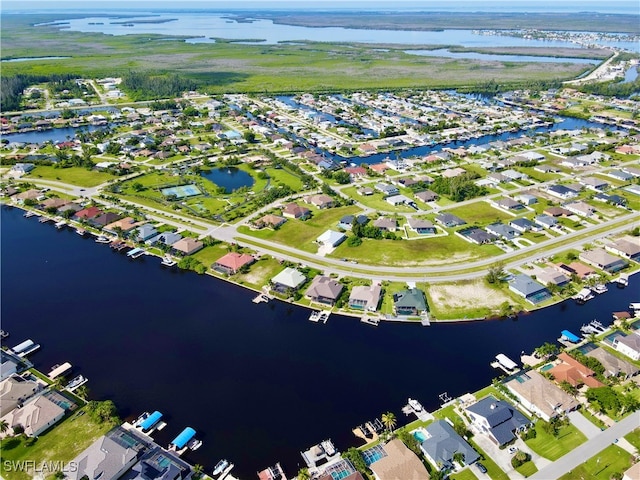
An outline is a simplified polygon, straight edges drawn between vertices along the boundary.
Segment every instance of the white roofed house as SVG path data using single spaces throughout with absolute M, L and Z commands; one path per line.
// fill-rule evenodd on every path
M 573 202 L 565 204 L 563 208 L 570 211 L 570 212 L 583 217 L 590 217 L 594 215 L 596 211 L 595 208 L 585 202 L 577 201 L 578 202 Z
M 594 191 L 599 192 L 605 190 L 609 187 L 609 184 L 605 181 L 596 177 L 588 176 L 586 177 L 581 177 L 578 179 L 579 183 L 583 185 L 587 188 Z
M 366 311 L 376 311 L 380 301 L 382 289 L 380 283 L 374 283 L 370 286 L 353 286 L 349 299 L 349 308 Z
M 305 275 L 293 268 L 287 267 L 271 279 L 271 283 L 276 291 L 285 291 L 288 289 L 295 290 L 306 281 Z
M 34 437 L 39 435 L 63 418 L 65 414 L 65 409 L 64 409 L 44 395 L 40 395 L 32 398 L 21 407 L 12 410 L 2 418 L 14 432 L 18 426 L 22 427 L 26 435 L 30 437 Z
M 342 233 L 331 230 L 327 230 L 321 235 L 316 239 L 316 242 L 321 245 L 327 247 L 334 247 L 338 245 L 344 241 L 347 237 Z

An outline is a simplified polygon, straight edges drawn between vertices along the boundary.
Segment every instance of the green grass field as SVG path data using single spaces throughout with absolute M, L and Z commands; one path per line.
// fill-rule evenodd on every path
M 631 465 L 631 455 L 617 445 L 610 445 L 599 453 L 563 476 L 559 480 L 589 479 L 598 480 L 611 480 L 613 473 L 624 473 Z
M 109 423 L 98 424 L 92 420 L 89 415 L 78 415 L 85 410 L 81 408 L 48 431 L 38 437 L 34 445 L 26 446 L 23 441 L 18 438 L 4 438 L 0 444 L 0 449 L 2 453 L 2 461 L 0 467 L 3 477 L 7 480 L 29 480 L 33 477 L 24 471 L 16 471 L 10 468 L 7 462 L 25 460 L 34 461 L 36 465 L 40 465 L 42 461 L 57 461 L 68 462 L 85 449 L 96 439 L 111 429 L 113 425 Z
M 450 475 L 449 478 L 453 480 L 477 480 L 478 477 L 473 473 L 472 468 L 475 468 L 473 467 L 468 467 L 460 472 Z
M 586 441 L 586 437 L 575 427 L 571 425 L 564 426 L 560 429 L 557 438 L 544 432 L 541 422 L 535 423 L 536 438 L 532 439 L 526 441 L 527 445 L 536 453 L 550 460 L 554 461 Z
M 469 224 L 476 224 L 485 225 L 499 221 L 503 222 L 507 222 L 514 219 L 515 217 L 493 207 L 486 202 L 482 201 L 477 201 L 464 206 L 447 210 L 446 212 L 457 216 L 463 219 Z
M 115 176 L 105 172 L 101 172 L 80 167 L 58 168 L 51 166 L 40 165 L 33 169 L 24 179 L 27 180 L 30 178 L 51 180 L 76 185 L 82 187 L 93 187 L 115 178 Z
M 343 258 L 373 265 L 402 266 L 436 265 L 460 263 L 498 255 L 501 251 L 498 247 L 491 245 L 476 246 L 454 235 L 443 237 L 426 238 L 415 240 L 384 240 L 363 239 L 363 243 L 357 247 L 350 247 L 344 242 L 330 256 L 337 258 Z

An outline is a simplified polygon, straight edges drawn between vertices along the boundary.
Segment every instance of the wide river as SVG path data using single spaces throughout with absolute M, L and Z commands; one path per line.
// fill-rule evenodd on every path
M 517 361 L 522 350 L 529 352 L 546 341 L 554 341 L 564 328 L 579 334 L 579 327 L 595 318 L 608 325 L 613 311 L 625 310 L 631 301 L 638 301 L 637 278 L 624 290 L 615 288 L 580 307 L 570 301 L 513 320 L 444 324 L 430 326 L 383 324 L 374 328 L 349 317 L 332 316 L 326 325 L 308 322 L 308 310 L 278 302 L 252 304 L 253 293 L 215 278 L 163 269 L 156 258 L 133 260 L 87 238 L 24 218 L 20 209 L 2 207 L 1 328 L 11 333 L 6 343 L 11 347 L 30 337 L 43 348 L 31 357 L 35 365 L 46 373 L 54 364 L 69 361 L 76 372 L 88 376 L 91 399 L 112 399 L 127 419 L 147 410 L 161 410 L 169 424 L 155 439 L 164 446 L 186 426 L 194 427 L 205 444 L 185 459 L 206 465 L 208 472 L 220 457 L 233 461 L 241 478 L 255 478 L 255 472 L 279 461 L 292 476 L 303 461 L 298 452 L 326 438 L 332 438 L 340 449 L 359 444 L 350 429 L 387 411 L 394 411 L 402 425 L 406 420 L 400 409 L 410 396 L 418 399 L 430 410 L 439 406 L 438 394 L 446 392 L 453 397 L 487 386 L 498 373 L 488 365 L 500 351 Z

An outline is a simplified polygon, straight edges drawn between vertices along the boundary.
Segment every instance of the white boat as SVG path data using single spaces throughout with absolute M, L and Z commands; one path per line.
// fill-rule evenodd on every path
M 62 220 L 55 223 L 55 227 L 58 229 L 59 229 L 63 228 L 66 224 L 66 221 Z
M 572 297 L 577 303 L 585 303 L 585 302 L 594 298 L 594 295 L 591 289 L 587 288 L 583 288 L 577 294 Z
M 193 451 L 194 451 L 201 447 L 203 443 L 202 441 L 194 438 L 188 443 L 187 447 Z
M 218 462 L 214 468 L 213 473 L 213 475 L 217 475 L 221 473 L 226 469 L 229 464 L 229 462 L 225 459 L 223 459 Z
M 640 309 L 640 302 L 636 303 L 637 302 L 633 302 L 629 304 L 629 309 L 634 311 L 639 311 Z
M 337 453 L 337 451 L 331 440 L 324 440 L 320 444 L 325 453 L 329 458 Z
M 419 412 L 423 410 L 423 408 L 422 406 L 417 400 L 409 398 L 408 401 L 408 403 L 414 411 Z
M 169 267 L 175 266 L 177 263 L 177 262 L 169 257 L 164 257 L 161 263 L 163 265 Z
M 81 375 L 78 375 L 69 382 L 65 388 L 69 391 L 71 392 L 87 382 L 88 380 L 87 378 Z
M 105 244 L 111 243 L 111 241 L 108 237 L 103 235 L 99 235 L 95 240 L 96 243 L 100 243 Z
M 598 284 L 593 287 L 593 291 L 597 294 L 599 294 L 606 293 L 608 290 L 607 286 L 604 284 Z
M 86 232 L 84 229 L 78 228 L 77 230 L 76 228 L 76 233 L 81 236 L 84 236 Z
M 319 321 L 321 312 L 319 311 L 314 311 L 310 314 L 309 319 L 310 321 L 317 322 Z

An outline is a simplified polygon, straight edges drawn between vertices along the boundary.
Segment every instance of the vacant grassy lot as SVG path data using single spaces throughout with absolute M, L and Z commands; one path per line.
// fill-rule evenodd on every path
M 501 250 L 492 245 L 475 246 L 454 235 L 439 237 L 414 240 L 381 240 L 363 239 L 363 243 L 357 247 L 349 247 L 345 242 L 336 249 L 331 256 L 338 258 L 345 258 L 363 263 L 375 265 L 402 266 L 437 265 L 466 262 L 499 254 Z
M 603 480 L 607 480 L 611 479 L 613 474 L 618 473 L 624 473 L 631 465 L 631 455 L 621 448 L 616 445 L 610 445 L 598 454 L 566 474 L 559 479 L 561 480 L 586 479 Z
M 353 206 L 340 207 L 322 210 L 313 210 L 313 214 L 311 218 L 305 221 L 290 219 L 286 222 L 277 230 L 265 229 L 253 231 L 246 227 L 240 227 L 239 231 L 243 233 L 263 239 L 277 242 L 309 252 L 314 253 L 317 251 L 317 245 L 313 243 L 317 237 L 329 229 L 337 230 L 336 224 L 342 216 L 349 214 L 354 214 L 358 212 L 360 208 Z
M 0 467 L 3 477 L 7 480 L 29 480 L 33 477 L 26 472 L 15 471 L 9 468 L 6 461 L 31 460 L 37 465 L 44 461 L 56 461 L 68 462 L 85 449 L 95 440 L 113 427 L 110 423 L 99 424 L 90 419 L 89 415 L 78 415 L 84 412 L 84 409 L 80 409 L 50 430 L 39 436 L 34 445 L 26 446 L 21 438 L 4 438 L 0 444 L 0 449 L 2 453 L 2 461 Z
M 368 207 L 377 211 L 398 212 L 415 212 L 415 210 L 409 206 L 403 205 L 394 206 L 385 200 L 382 193 L 376 193 L 366 196 L 358 194 L 357 190 L 363 187 L 360 186 L 356 187 L 349 187 L 341 190 L 342 192 L 348 195 L 356 201 L 367 207 Z M 373 188 L 373 184 L 369 184 L 366 186 Z M 411 199 L 413 195 L 408 195 L 402 192 Z
M 527 445 L 535 452 L 548 459 L 554 461 L 567 453 L 586 441 L 586 437 L 575 427 L 571 425 L 564 426 L 559 430 L 559 434 L 555 437 L 544 432 L 541 420 L 535 424 L 536 438 L 532 439 L 526 441 Z
M 514 219 L 515 217 L 494 207 L 483 201 L 477 201 L 464 206 L 445 211 L 463 219 L 469 224 L 474 224 L 485 225 L 499 221 L 506 222 Z
M 24 177 L 27 181 L 29 178 L 44 179 L 66 183 L 83 187 L 92 187 L 113 179 L 117 177 L 105 172 L 101 172 L 80 167 L 58 168 L 51 166 L 46 166 L 42 165 L 35 168 L 30 172 L 28 176 Z
M 470 318 L 482 318 L 490 316 L 496 313 L 504 302 L 514 303 L 510 294 L 505 290 L 488 287 L 483 278 L 471 281 L 462 281 L 450 283 L 440 283 L 429 286 L 426 291 L 433 316 L 437 319 L 456 319 L 465 317 Z

